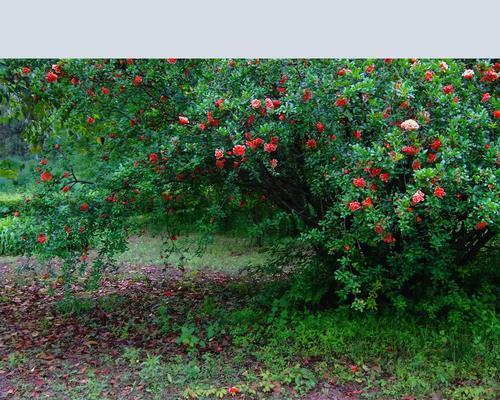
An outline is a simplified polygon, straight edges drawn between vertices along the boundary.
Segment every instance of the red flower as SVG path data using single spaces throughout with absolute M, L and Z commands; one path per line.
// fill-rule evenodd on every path
M 63 192 L 65 193 L 69 191 L 70 189 L 70 187 L 68 186 L 64 186 L 62 189 Z
M 472 69 L 468 69 L 464 71 L 462 75 L 463 78 L 470 80 L 474 77 L 474 71 Z
M 265 143 L 264 146 L 264 151 L 270 153 L 276 151 L 277 147 L 277 145 L 273 143 Z
M 483 103 L 487 102 L 491 99 L 491 95 L 489 93 L 485 93 L 482 95 L 481 102 Z
M 443 87 L 443 92 L 446 94 L 454 93 L 455 91 L 452 85 L 447 85 Z
M 484 221 L 480 221 L 482 222 L 478 222 L 475 226 L 476 231 L 477 230 L 481 230 L 485 229 L 488 224 L 488 223 Z
M 176 64 L 177 60 L 176 58 L 167 58 L 167 62 L 172 65 Z
M 46 159 L 42 159 L 40 162 L 41 165 L 47 165 L 47 160 Z
M 261 101 L 257 99 L 255 99 L 251 101 L 251 107 L 254 109 L 259 109 L 261 106 Z
M 110 93 L 109 89 L 103 86 L 101 89 L 101 90 L 104 95 L 108 95 Z
M 440 149 L 442 144 L 438 138 L 436 138 L 429 146 L 432 150 L 437 151 Z
M 350 246 L 349 245 L 345 245 L 344 248 L 347 252 L 348 251 L 350 250 Z
M 443 198 L 446 194 L 445 190 L 442 187 L 438 186 L 437 186 L 434 191 L 434 195 L 439 198 Z
M 270 162 L 271 167 L 274 169 L 276 168 L 278 164 L 278 160 L 276 159 L 271 159 Z
M 173 296 L 173 291 L 171 290 L 165 290 L 163 293 L 163 294 L 165 297 L 169 297 Z
M 243 145 L 237 145 L 233 147 L 233 152 L 236 156 L 240 156 L 240 157 L 244 156 L 246 151 L 246 147 Z
M 494 70 L 488 69 L 487 69 L 484 74 L 481 80 L 483 82 L 491 82 L 495 81 L 498 77 L 498 75 Z
M 380 179 L 384 182 L 388 182 L 388 181 L 390 177 L 391 176 L 387 173 L 381 173 L 380 175 Z
M 218 169 L 222 169 L 224 167 L 225 159 L 219 159 L 217 160 L 216 161 L 216 166 Z
M 216 149 L 215 151 L 215 155 L 216 159 L 222 159 L 224 155 L 223 151 L 220 149 Z
M 69 172 L 65 171 L 62 176 L 64 178 L 68 178 L 69 176 Z
M 89 207 L 87 203 L 84 202 L 84 204 L 83 202 L 80 208 L 80 211 L 84 212 L 88 211 Z
M 371 169 L 370 170 L 370 175 L 372 178 L 375 177 L 381 173 L 381 168 L 373 168 Z
M 377 224 L 374 229 L 376 233 L 381 234 L 383 231 L 383 227 L 379 224 Z
M 353 181 L 354 186 L 357 187 L 361 188 L 365 188 L 366 184 L 364 178 L 355 178 Z
M 360 130 L 356 130 L 353 134 L 353 136 L 356 138 L 354 139 L 360 140 L 362 136 L 361 132 Z
M 362 203 L 363 206 L 365 207 L 369 207 L 373 206 L 373 202 L 372 198 L 369 197 L 365 199 Z
M 22 73 L 25 75 L 29 74 L 31 71 L 29 67 L 23 67 L 22 69 Z
M 228 393 L 232 395 L 233 396 L 234 396 L 240 392 L 240 390 L 236 387 L 233 386 L 228 389 Z
M 55 74 L 60 74 L 62 71 L 62 69 L 60 65 L 54 64 L 53 66 L 52 64 L 52 69 L 57 73 Z
M 307 147 L 308 147 L 312 149 L 317 147 L 317 143 L 315 139 L 309 139 L 306 143 Z
M 352 365 L 351 364 L 350 369 L 353 373 L 356 373 L 358 370 L 358 366 L 354 365 Z
M 217 100 L 214 103 L 215 107 L 219 108 L 223 103 L 226 100 L 223 98 L 221 98 Z
M 417 190 L 417 191 L 412 197 L 412 203 L 413 205 L 424 201 L 425 197 L 425 195 L 421 190 Z
M 51 173 L 46 171 L 41 174 L 40 178 L 42 182 L 47 182 L 53 179 L 53 177 Z
M 173 241 L 176 241 L 177 239 L 178 238 L 174 235 L 173 235 L 169 238 Z
M 320 133 L 324 132 L 325 129 L 324 124 L 319 121 L 318 121 L 316 125 L 317 131 Z
M 47 241 L 47 238 L 45 234 L 44 233 L 40 233 L 38 236 L 37 241 L 38 243 L 43 244 Z
M 133 82 L 132 82 L 134 86 L 139 86 L 142 82 L 143 80 L 141 76 L 136 76 L 133 80 Z
M 349 100 L 349 99 L 342 97 L 341 97 L 336 100 L 335 105 L 339 107 L 344 107 L 348 104 Z
M 373 72 L 375 68 L 375 67 L 372 63 L 372 65 L 367 66 L 365 70 L 366 73 L 369 74 Z
M 396 240 L 390 232 L 389 234 L 385 235 L 383 239 L 384 242 L 387 243 L 392 243 L 396 241 Z
M 495 119 L 500 119 L 500 109 L 496 110 L 494 110 L 493 115 Z
M 354 201 L 349 203 L 348 202 L 348 206 L 351 212 L 352 210 L 353 212 L 358 210 L 361 209 L 361 205 L 358 201 Z
M 405 146 L 407 147 L 403 147 L 402 152 L 408 155 L 414 156 L 417 152 L 417 149 L 413 146 Z
M 156 163 L 158 160 L 158 155 L 156 153 L 153 153 L 149 154 L 149 162 L 152 163 Z
M 434 76 L 434 72 L 429 70 L 428 69 L 425 73 L 425 78 L 427 81 L 431 81 L 432 80 Z
M 435 153 L 428 153 L 427 160 L 428 163 L 434 163 L 436 158 L 437 157 Z
M 417 170 L 421 168 L 421 165 L 420 161 L 416 160 L 414 160 L 412 164 L 412 168 L 413 170 Z
M 76 86 L 79 82 L 78 78 L 74 77 L 72 77 L 70 81 L 73 86 Z
M 213 118 L 213 113 L 209 111 L 207 113 L 207 121 L 209 125 L 214 127 L 218 126 L 219 122 L 218 120 Z
M 45 78 L 48 83 L 53 83 L 57 81 L 58 77 L 56 74 L 51 71 L 48 71 L 46 74 Z
M 88 117 L 87 121 L 89 124 L 93 124 L 95 121 L 96 120 L 92 117 Z
M 179 116 L 179 122 L 181 125 L 185 125 L 189 124 L 189 120 L 188 118 L 183 116 Z
M 308 101 L 310 100 L 312 96 L 312 92 L 308 89 L 305 89 L 302 96 L 303 100 L 307 102 Z

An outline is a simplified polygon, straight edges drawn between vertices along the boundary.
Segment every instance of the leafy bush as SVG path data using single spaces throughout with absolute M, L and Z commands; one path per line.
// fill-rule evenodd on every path
M 498 64 L 485 60 L 170 60 L 20 60 L 6 62 L 2 76 L 14 115 L 30 110 L 33 119 L 24 136 L 42 147 L 45 157 L 37 170 L 40 180 L 24 213 L 36 219 L 37 233 L 26 238 L 26 252 L 58 256 L 79 264 L 91 246 L 110 259 L 125 248 L 130 216 L 146 213 L 165 222 L 173 247 L 184 215 L 197 215 L 197 224 L 209 234 L 223 227 L 231 209 L 260 213 L 262 222 L 280 211 L 292 216 L 297 234 L 318 255 L 339 296 L 359 310 L 376 308 L 380 297 L 389 298 L 397 308 L 406 308 L 409 299 L 447 296 L 463 289 L 459 269 L 473 261 L 482 247 L 497 235 L 499 218 L 498 159 L 500 103 L 498 97 Z

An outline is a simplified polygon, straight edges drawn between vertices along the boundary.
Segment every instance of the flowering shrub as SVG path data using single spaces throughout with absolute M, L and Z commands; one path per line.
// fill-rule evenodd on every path
M 46 163 L 38 167 L 39 181 L 23 213 L 37 220 L 35 233 L 24 235 L 27 252 L 58 255 L 74 266 L 91 247 L 100 250 L 98 263 L 124 249 L 130 215 L 151 213 L 173 218 L 188 207 L 198 207 L 200 223 L 208 229 L 214 228 L 228 207 L 265 208 L 271 216 L 281 210 L 302 221 L 301 239 L 313 247 L 327 262 L 341 297 L 353 301 L 357 308 L 374 307 L 381 293 L 399 302 L 405 295 L 431 293 L 456 285 L 457 266 L 468 264 L 499 230 L 499 134 L 498 62 L 447 60 L 106 60 L 12 61 L 6 64 L 2 79 L 25 113 L 28 109 L 32 119 L 26 134 L 30 141 L 41 145 Z M 88 173 L 84 176 L 74 168 L 76 159 L 84 157 Z M 177 234 L 175 225 L 168 225 L 172 238 Z

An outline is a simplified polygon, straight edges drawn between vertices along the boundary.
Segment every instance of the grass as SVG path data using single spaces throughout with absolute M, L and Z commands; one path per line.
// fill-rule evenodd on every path
M 170 254 L 165 258 L 160 258 L 165 248 L 163 237 L 147 235 L 132 238 L 129 244 L 129 249 L 118 257 L 118 262 L 136 265 L 159 265 L 169 264 L 179 267 L 189 267 L 190 269 L 201 270 L 207 269 L 227 273 L 234 273 L 252 265 L 260 265 L 266 261 L 266 256 L 263 250 L 254 245 L 250 239 L 225 235 L 215 235 L 212 242 L 207 244 L 200 256 L 198 252 L 201 236 L 193 233 L 180 236 L 174 243 L 178 251 Z
M 351 399 L 430 399 L 473 400 L 496 399 L 499 393 L 500 325 L 495 315 L 484 310 L 481 318 L 459 324 L 446 321 L 431 321 L 383 312 L 376 314 L 361 314 L 345 308 L 320 310 L 297 309 L 277 301 L 273 295 L 273 283 L 258 281 L 250 274 L 239 274 L 247 265 L 265 263 L 265 255 L 248 240 L 218 235 L 201 258 L 195 253 L 199 236 L 192 234 L 179 237 L 176 245 L 184 249 L 187 259 L 174 255 L 161 260 L 162 238 L 147 236 L 133 239 L 129 250 L 120 257 L 120 273 L 106 276 L 98 292 L 89 292 L 83 287 L 75 287 L 74 297 L 66 298 L 62 288 L 36 276 L 19 280 L 13 274 L 1 276 L 0 299 L 0 392 L 4 391 L 11 400 L 35 397 L 82 399 L 200 399 L 231 398 L 229 389 L 236 390 L 235 398 L 244 399 Z M 158 274 L 165 261 L 175 266 L 190 266 L 180 274 L 173 266 Z

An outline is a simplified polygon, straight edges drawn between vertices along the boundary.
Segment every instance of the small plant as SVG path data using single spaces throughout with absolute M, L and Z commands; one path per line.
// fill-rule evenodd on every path
M 205 347 L 206 343 L 195 335 L 196 327 L 192 326 L 182 326 L 181 329 L 179 339 L 178 337 L 177 342 L 185 346 L 189 351 L 193 351 L 200 347 Z
M 7 364 L 11 369 L 15 369 L 27 363 L 28 362 L 28 358 L 23 354 L 19 352 L 10 353 L 7 359 Z
M 141 363 L 141 369 L 139 372 L 140 381 L 145 385 L 147 391 L 151 393 L 156 398 L 161 398 L 161 395 L 168 383 L 171 383 L 171 377 L 166 373 L 164 365 L 162 365 L 161 358 L 159 355 L 153 356 L 148 354 L 147 358 Z
M 298 365 L 285 369 L 281 375 L 281 380 L 285 383 L 290 384 L 300 393 L 304 393 L 314 388 L 317 382 L 316 378 L 313 372 Z
M 67 297 L 62 300 L 55 303 L 55 309 L 57 313 L 65 315 L 69 315 L 74 314 L 78 316 L 81 316 L 89 312 L 93 309 L 94 305 L 90 298 L 85 298 Z
M 161 335 L 165 335 L 169 333 L 171 330 L 170 317 L 168 314 L 168 306 L 164 304 L 163 304 L 158 307 L 156 314 L 154 322 L 155 324 L 158 328 Z
M 133 347 L 126 347 L 123 352 L 122 357 L 124 359 L 128 362 L 130 366 L 134 366 L 139 363 L 140 360 L 141 350 L 137 348 Z

